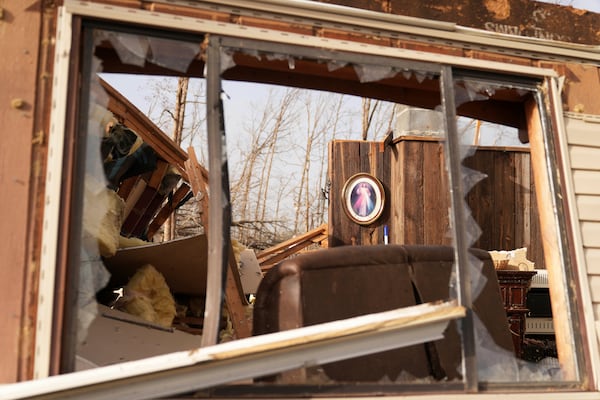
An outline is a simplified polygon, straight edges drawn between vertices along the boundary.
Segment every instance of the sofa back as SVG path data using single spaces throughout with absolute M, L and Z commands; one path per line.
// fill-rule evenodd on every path
M 450 296 L 449 284 L 454 262 L 454 249 L 448 246 L 390 245 L 342 246 L 306 253 L 284 261 L 268 271 L 258 288 L 254 310 L 254 335 L 279 331 L 439 300 L 447 300 Z M 460 379 L 461 352 L 460 339 L 456 324 L 450 323 L 443 339 L 436 342 L 416 345 L 324 365 L 323 370 L 328 379 L 336 381 L 377 381 L 386 377 L 393 381 L 409 378 Z M 485 286 L 473 303 L 473 309 L 497 345 L 512 352 L 512 343 L 500 295 L 498 282 L 492 262 L 487 252 L 473 248 L 471 253 L 476 263 L 479 259 L 485 279 Z M 289 382 L 306 380 L 305 370 L 280 375 L 278 379 Z

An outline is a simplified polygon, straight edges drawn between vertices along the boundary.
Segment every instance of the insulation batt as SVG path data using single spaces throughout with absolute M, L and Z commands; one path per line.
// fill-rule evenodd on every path
M 137 270 L 124 289 L 124 296 L 119 307 L 123 311 L 140 317 L 149 322 L 158 324 L 164 327 L 170 327 L 176 314 L 175 301 L 165 280 L 163 275 L 150 264 L 147 264 Z
M 152 244 L 153 243 L 134 237 L 125 237 L 121 235 L 119 237 L 119 242 L 118 247 L 119 249 L 133 247 L 143 246 Z
M 115 192 L 102 186 L 92 178 L 86 178 L 84 196 L 85 205 L 83 219 L 84 236 L 96 240 L 99 253 L 104 257 L 112 257 L 117 251 L 119 244 L 120 229 L 125 205 L 124 200 Z

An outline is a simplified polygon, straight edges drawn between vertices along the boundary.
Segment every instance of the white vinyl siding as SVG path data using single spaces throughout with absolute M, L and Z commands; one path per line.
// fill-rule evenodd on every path
M 600 326 L 600 117 L 567 115 L 565 122 L 573 180 L 580 226 L 591 296 L 596 324 Z

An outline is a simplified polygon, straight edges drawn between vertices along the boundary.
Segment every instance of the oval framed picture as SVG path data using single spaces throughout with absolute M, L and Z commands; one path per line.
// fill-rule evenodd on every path
M 384 188 L 380 181 L 372 175 L 365 173 L 359 173 L 350 177 L 344 185 L 342 192 L 343 207 L 348 217 L 358 224 L 365 225 L 370 224 L 379 218 L 383 211 L 385 200 Z

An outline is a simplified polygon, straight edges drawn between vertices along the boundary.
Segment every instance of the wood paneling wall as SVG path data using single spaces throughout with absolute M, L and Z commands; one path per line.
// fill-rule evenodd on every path
M 467 201 L 471 209 L 473 217 L 482 230 L 482 235 L 473 246 L 485 249 L 509 250 L 522 247 L 528 247 L 528 259 L 536 263 L 534 267 L 542 269 L 544 261 L 536 197 L 534 187 L 533 171 L 530 165 L 530 153 L 525 149 L 480 148 L 475 154 L 464 161 L 464 165 L 487 175 L 485 179 L 476 184 L 467 196 Z
M 362 226 L 353 222 L 345 213 L 343 206 L 342 190 L 347 179 L 357 173 L 364 172 L 369 173 L 376 177 L 383 183 L 386 194 L 390 189 L 388 185 L 390 169 L 385 167 L 390 165 L 389 159 L 390 153 L 384 151 L 383 143 L 362 141 L 332 141 L 329 146 L 329 167 L 331 184 L 329 202 L 329 247 L 352 244 L 359 245 L 378 244 L 383 243 L 383 224 L 389 217 L 388 213 L 390 208 L 386 207 L 378 221 L 368 226 Z
M 389 225 L 390 243 L 409 244 L 442 244 L 451 245 L 449 209 L 450 201 L 445 165 L 443 145 L 437 141 L 424 138 L 405 138 L 385 146 L 381 143 L 353 141 L 334 141 L 330 146 L 330 175 L 331 179 L 330 208 L 330 247 L 345 244 L 374 244 L 383 242 L 383 225 Z M 486 175 L 467 195 L 467 203 L 482 233 L 473 246 L 488 250 L 510 250 L 522 247 L 528 247 L 528 258 L 536 263 L 536 268 L 543 268 L 543 255 L 541 245 L 537 209 L 528 149 L 500 148 L 481 148 L 463 162 L 466 167 Z M 386 192 L 386 207 L 380 219 L 368 227 L 353 223 L 344 213 L 341 196 L 343 185 L 348 178 L 359 172 L 368 172 L 381 180 Z

